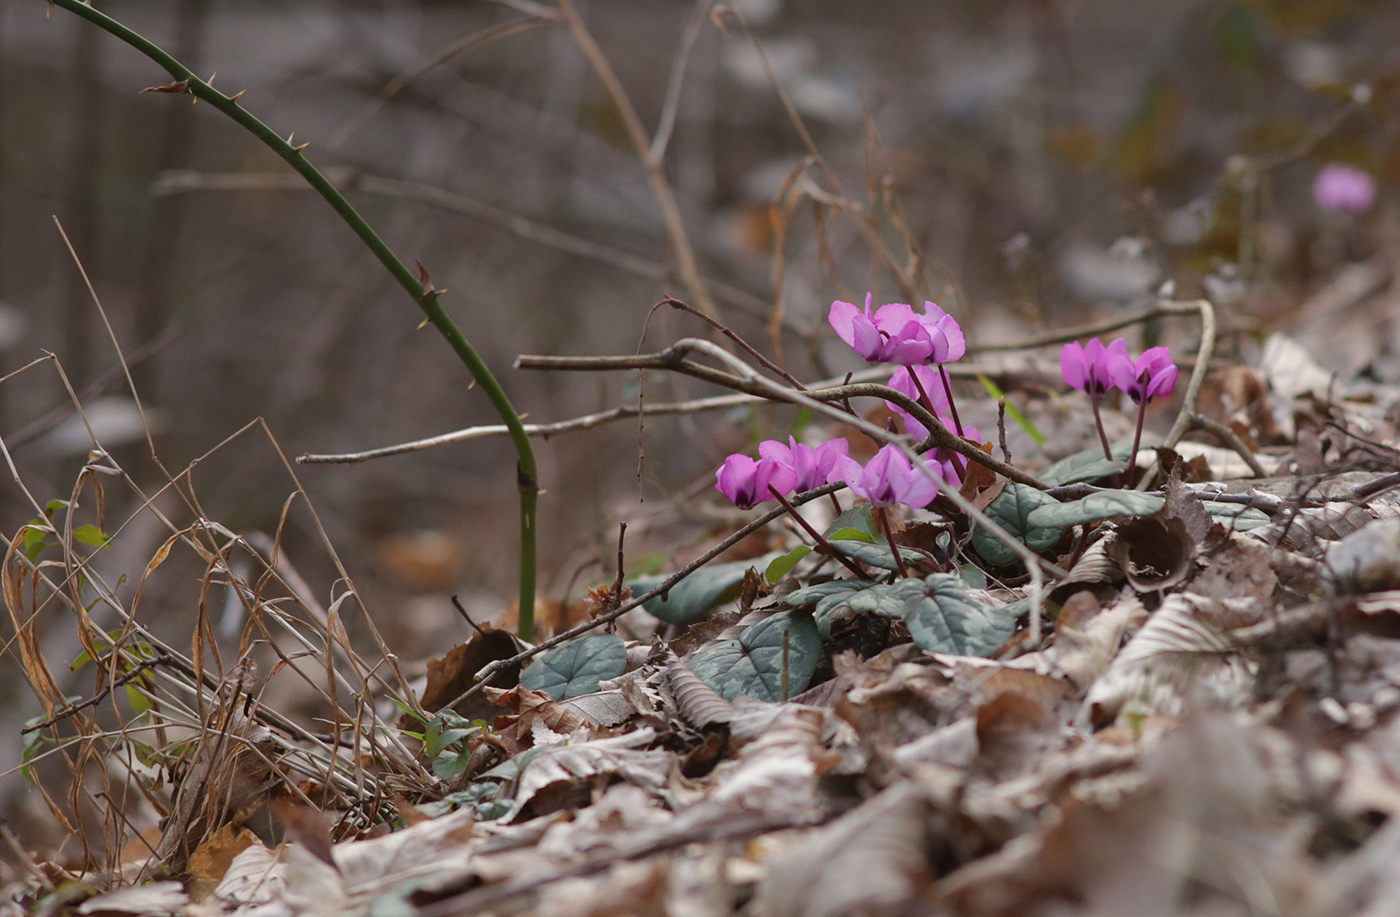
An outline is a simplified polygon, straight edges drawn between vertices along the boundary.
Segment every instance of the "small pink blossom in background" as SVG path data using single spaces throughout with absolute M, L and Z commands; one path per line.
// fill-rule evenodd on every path
M 742 454 L 733 454 L 728 457 L 723 465 L 716 473 L 716 488 L 741 509 L 750 509 L 759 504 L 774 498 L 770 492 L 770 487 L 784 495 L 792 490 L 797 478 L 796 472 L 789 466 L 770 457 L 757 460 Z
M 776 441 L 765 441 L 759 445 L 760 455 L 766 459 L 771 459 L 790 468 L 794 473 L 793 490 L 800 493 L 841 479 L 837 466 L 840 458 L 849 456 L 849 444 L 844 438 L 829 441 L 814 448 L 797 442 L 794 437 L 789 437 L 789 445 Z
M 848 457 L 842 457 L 839 461 L 840 473 L 854 494 L 868 500 L 873 506 L 882 507 L 903 504 L 918 508 L 926 507 L 939 494 L 939 486 L 919 469 L 913 467 L 900 449 L 892 444 L 886 444 L 864 466 Z M 929 465 L 936 474 L 943 471 L 935 461 Z
M 1317 173 L 1313 186 L 1314 197 L 1318 206 L 1325 211 L 1349 213 L 1360 213 L 1369 209 L 1374 202 L 1376 191 L 1374 180 L 1367 172 L 1347 165 L 1333 163 L 1325 166 Z
M 1096 404 L 1120 379 L 1134 377 L 1133 364 L 1127 352 L 1125 341 L 1120 337 L 1105 347 L 1098 338 L 1094 338 L 1084 345 L 1074 342 L 1063 345 L 1061 356 L 1062 379 L 1072 387 L 1086 392 Z

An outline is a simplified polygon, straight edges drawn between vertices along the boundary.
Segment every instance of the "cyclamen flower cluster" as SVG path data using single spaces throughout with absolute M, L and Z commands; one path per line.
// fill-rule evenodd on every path
M 790 437 L 787 445 L 772 440 L 760 444 L 758 460 L 742 454 L 730 455 L 716 474 L 716 487 L 738 506 L 745 509 L 790 492 L 799 492 L 843 480 L 854 492 L 880 507 L 901 503 L 922 508 L 935 498 L 939 486 L 911 464 L 896 447 L 886 446 L 864 466 L 850 458 L 846 440 L 834 440 L 812 449 Z M 951 409 L 960 434 L 978 437 L 976 428 L 962 428 L 951 403 L 951 390 L 940 364 L 961 358 L 966 352 L 966 341 L 958 322 L 932 302 L 925 302 L 923 313 L 904 303 L 891 303 L 872 309 L 872 296 L 868 294 L 863 310 L 850 302 L 835 301 L 828 318 L 837 335 L 870 363 L 891 362 L 901 364 L 889 385 L 921 404 L 936 417 Z M 950 451 L 941 449 L 923 462 L 943 480 L 957 485 L 963 467 Z M 888 404 L 904 420 L 906 432 L 920 440 L 928 435 L 928 429 L 901 406 Z
M 766 441 L 760 444 L 760 460 L 741 454 L 730 455 L 716 474 L 716 488 L 741 509 L 749 509 L 758 504 L 792 492 L 803 492 L 841 479 L 837 472 L 839 460 L 849 461 L 849 446 L 845 439 L 833 440 L 814 448 L 797 442 L 790 436 L 788 446 L 776 441 Z
M 748 509 L 774 498 L 793 511 L 785 496 L 842 480 L 858 496 L 881 508 L 902 504 L 922 509 L 937 497 L 941 481 L 957 486 L 967 465 L 950 450 L 940 449 L 912 464 L 898 445 L 886 444 L 864 465 L 850 458 L 848 443 L 842 438 L 811 448 L 790 437 L 788 444 L 768 440 L 760 444 L 758 460 L 743 454 L 730 455 L 716 474 L 716 488 L 740 508 Z M 948 377 L 941 364 L 961 358 L 966 352 L 965 338 L 957 320 L 929 301 L 921 314 L 905 303 L 891 303 L 872 310 L 872 297 L 867 295 L 864 309 L 843 301 L 833 302 L 828 319 L 838 336 L 869 362 L 901 364 L 889 385 L 923 406 L 937 418 L 948 409 L 959 435 L 979 436 L 976 428 L 964 428 L 957 416 Z M 930 433 L 909 411 L 891 402 L 889 406 L 904 419 L 906 432 L 918 439 Z M 904 567 L 887 520 L 881 513 L 880 520 L 902 576 Z M 794 516 L 819 542 L 823 539 L 794 512 Z M 843 560 L 858 576 L 863 574 L 848 558 Z
M 1096 402 L 1114 387 L 1123 390 L 1136 404 L 1172 395 L 1179 372 L 1167 347 L 1150 347 L 1135 361 L 1129 356 L 1123 339 L 1117 339 L 1105 347 L 1097 337 L 1083 345 L 1073 342 L 1063 345 L 1061 356 L 1062 377 L 1068 385 L 1086 392 Z
M 1167 347 L 1150 347 L 1135 361 L 1129 356 L 1124 340 L 1120 338 L 1105 346 L 1097 337 L 1084 345 L 1074 342 L 1064 344 L 1061 354 L 1061 370 L 1064 381 L 1072 387 L 1086 392 L 1090 398 L 1101 443 L 1107 459 L 1113 461 L 1113 456 L 1103 426 L 1099 408 L 1100 402 L 1111 389 L 1117 388 L 1126 393 L 1139 407 L 1134 441 L 1130 452 L 1126 477 L 1131 483 L 1147 405 L 1153 399 L 1170 397 L 1174 391 L 1179 372 Z
M 829 312 L 829 321 L 839 337 L 870 363 L 896 363 L 906 366 L 927 362 L 941 363 L 955 361 L 964 355 L 966 348 L 964 336 L 958 323 L 935 304 L 925 301 L 923 313 L 916 313 L 910 305 L 902 303 L 885 304 L 872 312 L 872 294 L 867 294 L 863 311 L 850 302 L 834 301 Z

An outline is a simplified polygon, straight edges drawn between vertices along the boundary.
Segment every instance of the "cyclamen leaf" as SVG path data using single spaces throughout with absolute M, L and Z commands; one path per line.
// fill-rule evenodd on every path
M 773 702 L 784 700 L 782 678 L 784 650 L 783 634 L 788 633 L 787 660 L 787 698 L 804 691 L 814 673 L 821 646 L 816 624 L 811 615 L 796 610 L 773 615 L 745 630 L 739 639 L 717 642 L 695 653 L 687 662 L 692 671 L 728 701 L 742 695 L 759 700 Z
M 921 583 L 919 593 L 906 603 L 903 617 L 915 644 L 927 651 L 973 656 L 990 657 L 1015 632 L 1016 614 L 1004 608 L 990 606 L 976 599 L 957 576 L 934 573 Z
M 523 686 L 547 693 L 557 701 L 593 693 L 599 690 L 599 682 L 622 674 L 626 661 L 626 652 L 623 640 L 615 635 L 595 634 L 562 645 L 540 656 L 521 675 L 520 682 Z
M 1034 527 L 1067 527 L 1091 522 L 1115 516 L 1147 516 L 1159 511 L 1163 508 L 1165 501 L 1162 495 L 1123 490 L 1104 490 L 1075 501 L 1041 506 L 1031 511 L 1027 517 L 1027 522 Z
M 872 544 L 858 541 L 842 541 L 831 541 L 833 546 L 854 559 L 868 565 L 891 571 L 897 569 L 893 553 L 885 542 Z M 900 552 L 907 564 L 929 563 L 931 555 L 919 549 L 901 545 Z
M 1032 525 L 1028 520 L 1031 513 L 1040 507 L 1060 505 L 1054 498 L 1037 489 L 1026 485 L 1013 483 L 1007 485 L 986 509 L 986 515 L 1033 551 L 1037 552 L 1045 550 L 1057 543 L 1063 532 L 1063 527 L 1044 527 Z M 972 545 L 981 557 L 993 564 L 1006 565 L 1017 562 L 1018 554 L 988 530 L 979 526 L 972 532 Z
M 910 578 L 887 584 L 856 580 L 844 580 L 821 584 L 792 592 L 782 599 L 785 604 L 796 606 L 815 603 L 814 615 L 822 638 L 829 639 L 829 619 L 832 613 L 846 606 L 857 612 L 872 612 L 889 617 L 901 617 L 904 606 L 922 585 L 919 580 Z
M 642 607 L 650 614 L 668 623 L 680 625 L 695 621 L 717 604 L 737 596 L 747 570 L 751 568 L 764 569 L 781 555 L 777 551 L 759 558 L 706 566 L 694 572 L 671 588 L 664 600 L 659 596 L 645 602 Z M 669 574 L 637 578 L 629 583 L 635 596 L 649 591 L 668 579 Z
M 862 504 L 843 511 L 827 528 L 822 534 L 828 539 L 849 537 L 842 533 L 851 528 L 863 533 L 868 537 L 854 540 L 877 541 L 881 536 L 874 522 L 869 504 Z
M 1073 454 L 1052 464 L 1041 471 L 1038 476 L 1040 480 L 1051 486 L 1059 486 L 1071 483 L 1090 481 L 1120 473 L 1126 469 L 1127 465 L 1126 461 L 1120 460 L 1109 461 L 1104 456 L 1102 449 L 1096 448 Z

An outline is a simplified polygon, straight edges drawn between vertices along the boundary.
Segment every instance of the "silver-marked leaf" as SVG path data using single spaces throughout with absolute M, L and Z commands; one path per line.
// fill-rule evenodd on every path
M 1015 631 L 1016 611 L 988 605 L 976 598 L 963 584 L 959 577 L 946 574 L 933 574 L 920 584 L 919 594 L 908 600 L 903 617 L 915 644 L 927 651 L 973 656 L 990 657 Z
M 1071 483 L 1091 481 L 1120 473 L 1128 467 L 1125 460 L 1108 461 L 1100 447 L 1071 455 L 1052 464 L 1044 469 L 1037 475 L 1040 480 L 1051 486 L 1059 486 Z M 1122 450 L 1126 456 L 1127 448 Z
M 764 701 L 781 701 L 805 690 L 815 670 L 820 648 L 820 638 L 812 616 L 801 611 L 789 611 L 776 614 L 745 630 L 740 639 L 717 642 L 695 653 L 688 661 L 689 668 L 728 701 L 742 695 Z M 786 653 L 784 653 L 784 633 L 788 634 Z M 786 656 L 786 685 L 784 685 L 784 656 Z
M 820 584 L 795 591 L 782 598 L 782 602 L 791 606 L 815 604 L 814 614 L 822 640 L 830 638 L 829 623 L 831 614 L 846 606 L 857 612 L 874 612 L 890 617 L 901 617 L 904 605 L 911 596 L 908 584 L 920 584 L 918 579 L 906 579 L 892 584 L 875 583 L 861 580 L 844 580 Z
M 1165 503 L 1163 495 L 1124 490 L 1104 490 L 1074 501 L 1038 507 L 1030 512 L 1027 517 L 1028 524 L 1041 528 L 1062 527 L 1083 524 L 1115 516 L 1127 516 L 1131 517 L 1150 515 L 1161 510 Z
M 762 570 L 780 556 L 777 551 L 759 558 L 705 566 L 691 574 L 671 588 L 664 599 L 658 595 L 642 604 L 643 610 L 668 623 L 682 625 L 696 620 L 717 604 L 737 596 L 747 570 L 751 568 Z M 638 578 L 630 582 L 633 593 L 637 595 L 650 591 L 670 577 L 666 574 Z
M 626 662 L 626 652 L 623 640 L 615 635 L 596 634 L 566 643 L 539 656 L 521 675 L 520 682 L 525 687 L 547 693 L 557 701 L 597 692 L 601 681 L 617 677 L 622 673 Z
M 1044 527 L 1032 525 L 1028 520 L 1033 511 L 1043 506 L 1060 505 L 1054 498 L 1035 488 L 1027 485 L 1012 483 L 1007 485 L 986 509 L 986 515 L 1034 552 L 1046 550 L 1058 542 L 1063 532 L 1063 526 Z M 989 562 L 998 565 L 1007 565 L 1017 562 L 1018 556 L 1015 551 L 985 528 L 979 526 L 972 532 L 972 545 L 979 555 Z
M 872 518 L 871 508 L 869 504 L 860 504 L 844 511 L 831 523 L 823 533 L 824 537 L 830 539 L 834 537 L 847 537 L 841 534 L 846 530 L 851 529 L 861 532 L 867 537 L 854 539 L 865 541 L 876 541 L 882 537 Z
M 883 540 L 879 543 L 868 543 L 857 541 L 830 541 L 833 546 L 855 560 L 868 565 L 891 571 L 897 569 L 893 553 Z M 900 546 L 900 551 L 906 565 L 930 562 L 932 558 L 927 552 L 908 546 Z
M 1266 513 L 1254 507 L 1217 501 L 1202 499 L 1201 503 L 1216 521 L 1236 531 L 1246 531 L 1268 524 L 1272 521 Z

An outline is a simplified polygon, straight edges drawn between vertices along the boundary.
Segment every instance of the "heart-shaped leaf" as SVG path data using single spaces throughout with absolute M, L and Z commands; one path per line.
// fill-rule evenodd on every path
M 889 617 L 902 617 L 904 605 L 922 589 L 921 580 L 910 578 L 887 584 L 856 580 L 844 580 L 820 584 L 795 591 L 782 598 L 782 602 L 791 606 L 815 604 L 814 614 L 822 639 L 829 639 L 829 619 L 832 613 L 844 607 L 859 613 L 872 612 Z
M 986 509 L 986 515 L 1033 551 L 1037 552 L 1045 550 L 1057 543 L 1063 532 L 1063 526 L 1045 527 L 1032 525 L 1028 520 L 1031 513 L 1039 507 L 1060 505 L 1054 498 L 1035 488 L 1027 485 L 1013 483 L 1007 485 Z M 979 555 L 992 564 L 1007 565 L 1016 562 L 1018 556 L 1015 551 L 986 529 L 979 526 L 972 532 L 972 545 Z
M 562 645 L 539 656 L 521 675 L 520 683 L 526 687 L 547 693 L 557 701 L 597 692 L 601 681 L 617 677 L 622 673 L 626 662 L 626 651 L 622 639 L 613 634 L 594 634 Z
M 1015 612 L 981 602 L 968 590 L 959 577 L 946 574 L 934 574 L 919 583 L 918 594 L 909 599 L 905 605 L 903 617 L 915 644 L 926 651 L 975 656 L 989 657 L 1014 633 L 1016 620 Z
M 862 533 L 867 537 L 852 540 L 875 541 L 882 537 L 874 522 L 869 504 L 860 504 L 844 511 L 827 527 L 823 534 L 828 539 L 849 537 L 843 534 L 847 530 L 854 530 Z
M 833 546 L 850 557 L 865 564 L 892 571 L 897 569 L 893 553 L 883 540 L 879 543 L 868 543 L 857 541 L 830 541 Z M 906 565 L 931 562 L 931 555 L 919 549 L 907 546 L 900 546 L 900 551 Z
M 1162 495 L 1123 490 L 1104 490 L 1075 501 L 1037 507 L 1028 514 L 1026 522 L 1037 528 L 1066 527 L 1116 516 L 1132 517 L 1150 515 L 1161 510 L 1166 502 Z
M 701 617 L 717 604 L 737 596 L 747 570 L 751 568 L 764 569 L 781 555 L 776 551 L 759 558 L 705 566 L 691 574 L 671 588 L 664 599 L 658 595 L 641 605 L 648 613 L 668 623 L 680 625 L 689 623 Z M 629 583 L 635 596 L 650 591 L 667 579 L 669 574 L 637 578 Z
M 731 700 L 741 695 L 765 701 L 782 701 L 805 690 L 815 670 L 820 648 L 820 639 L 812 615 L 799 611 L 777 613 L 745 630 L 739 639 L 717 642 L 695 653 L 688 661 L 690 669 L 724 698 Z M 786 687 L 783 682 L 784 656 L 786 656 Z M 784 633 L 788 634 L 786 654 L 784 648 Z
M 1095 448 L 1071 455 L 1052 464 L 1039 472 L 1038 479 L 1051 486 L 1059 486 L 1071 483 L 1091 481 L 1120 473 L 1126 469 L 1127 462 L 1118 460 L 1110 461 L 1106 459 L 1101 448 Z M 1122 450 L 1126 455 L 1127 448 Z

